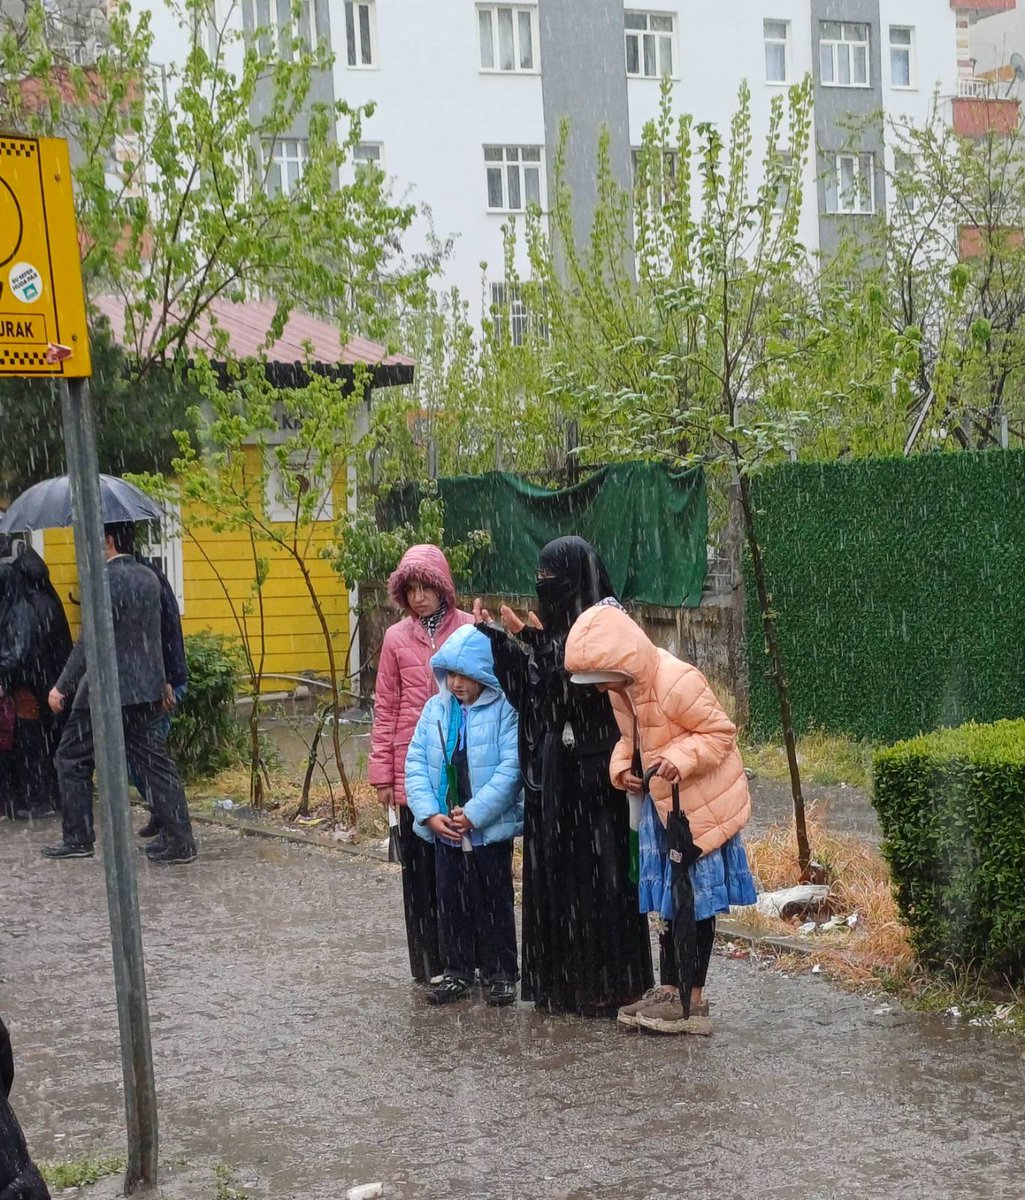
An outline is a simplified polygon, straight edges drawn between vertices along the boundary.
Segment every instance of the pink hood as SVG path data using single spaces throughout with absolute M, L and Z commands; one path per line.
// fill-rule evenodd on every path
M 411 582 L 417 581 L 436 590 L 451 608 L 455 606 L 456 590 L 450 567 L 442 551 L 434 545 L 420 544 L 409 548 L 388 580 L 388 591 L 393 604 L 402 611 L 409 612 L 406 600 L 406 591 Z

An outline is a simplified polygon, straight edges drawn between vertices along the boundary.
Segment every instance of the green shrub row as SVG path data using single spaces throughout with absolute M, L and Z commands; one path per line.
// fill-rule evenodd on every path
M 922 961 L 930 965 L 967 964 L 1019 980 L 1025 977 L 1025 720 L 1007 720 L 988 725 L 970 724 L 917 737 L 877 752 L 874 759 L 874 800 L 884 835 L 883 852 L 889 864 L 900 910 L 911 932 L 913 946 Z

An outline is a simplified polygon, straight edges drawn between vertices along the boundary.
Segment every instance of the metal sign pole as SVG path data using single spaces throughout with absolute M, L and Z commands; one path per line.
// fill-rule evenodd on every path
M 106 565 L 96 443 L 88 380 L 60 380 L 64 431 L 72 495 L 76 557 L 80 587 L 98 791 L 105 804 L 102 825 L 103 848 L 121 1048 L 127 1123 L 127 1162 L 124 1192 L 131 1193 L 140 1182 L 154 1183 L 157 1177 L 158 1123 L 138 899 L 114 635 Z

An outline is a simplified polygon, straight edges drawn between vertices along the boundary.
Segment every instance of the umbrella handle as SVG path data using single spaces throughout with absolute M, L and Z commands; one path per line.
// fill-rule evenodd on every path
M 675 782 L 672 785 L 672 795 L 673 813 L 678 816 L 681 814 L 680 795 L 679 783 Z M 648 768 L 643 777 L 643 784 L 644 792 L 648 793 L 651 779 L 655 776 L 658 770 L 658 765 Z

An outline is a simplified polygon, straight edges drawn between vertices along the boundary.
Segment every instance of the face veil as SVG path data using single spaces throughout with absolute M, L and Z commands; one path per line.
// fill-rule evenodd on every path
M 570 536 L 554 540 L 544 547 L 538 561 L 537 589 L 540 619 L 545 630 L 554 637 L 566 637 L 574 621 L 587 609 L 605 599 L 616 598 L 605 565 L 594 548 L 582 538 Z

